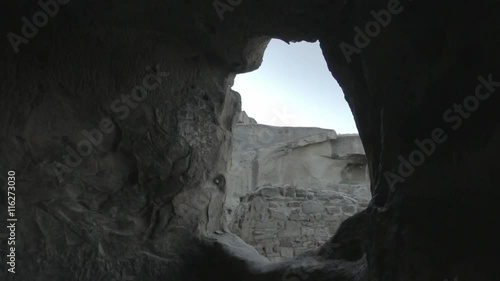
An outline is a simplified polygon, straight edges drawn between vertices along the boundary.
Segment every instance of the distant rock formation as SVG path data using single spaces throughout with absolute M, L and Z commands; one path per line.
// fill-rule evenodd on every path
M 230 230 L 256 249 L 260 253 L 273 262 L 295 257 L 322 244 L 337 231 L 338 227 L 345 219 L 366 208 L 371 197 L 368 184 L 367 163 L 359 135 L 339 135 L 333 130 L 299 127 L 276 127 L 258 124 L 243 111 L 234 130 L 232 159 L 228 179 L 228 186 L 226 204 L 227 218 Z
M 256 120 L 253 118 L 249 117 L 245 111 L 242 111 L 239 115 L 237 123 L 240 124 L 246 124 L 244 125 L 251 124 L 257 124 Z
M 342 185 L 367 185 L 369 181 L 367 170 L 367 163 L 362 144 L 358 135 L 337 135 L 336 131 L 317 128 L 297 127 L 276 127 L 246 122 L 235 125 L 231 165 L 228 176 L 228 191 L 226 205 L 229 210 L 233 209 L 240 203 L 240 198 L 254 191 L 258 187 L 266 185 L 285 184 L 299 187 L 330 190 L 334 190 Z M 254 120 L 246 115 L 242 114 L 244 120 Z M 365 197 L 370 196 L 368 191 Z

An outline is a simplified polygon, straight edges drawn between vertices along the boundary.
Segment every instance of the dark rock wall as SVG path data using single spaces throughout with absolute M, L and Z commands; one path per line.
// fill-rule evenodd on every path
M 13 280 L 210 280 L 281 280 L 289 268 L 307 269 L 308 274 L 298 274 L 301 280 L 356 280 L 365 276 L 371 280 L 498 280 L 498 222 L 495 205 L 500 197 L 496 184 L 499 129 L 497 85 L 477 78 L 500 81 L 498 66 L 498 3 L 494 1 L 292 1 L 221 1 L 228 10 L 219 14 L 211 1 L 69 1 L 42 27 L 21 42 L 16 55 L 9 41 L 8 32 L 22 34 L 22 17 L 30 18 L 42 8 L 33 1 L 6 2 L 2 7 L 0 93 L 2 209 L 4 213 L 6 171 L 17 171 L 17 248 L 19 273 L 7 277 Z M 301 263 L 301 259 L 269 267 L 248 266 L 222 244 L 209 242 L 199 245 L 198 235 L 224 229 L 222 206 L 226 187 L 224 177 L 230 152 L 230 129 L 239 107 L 239 100 L 229 89 L 235 73 L 255 70 L 260 64 L 265 47 L 271 37 L 292 41 L 319 39 L 329 68 L 342 87 L 352 109 L 369 159 L 373 198 L 371 206 L 359 216 L 348 219 L 326 245 L 336 250 L 313 253 L 316 264 Z M 347 59 L 340 47 L 343 41 L 355 47 L 356 27 L 363 29 L 381 9 L 392 10 L 391 21 Z M 125 118 L 111 107 L 116 100 L 123 107 L 123 96 L 144 83 L 147 76 L 159 83 Z M 67 147 L 75 149 L 86 137 L 83 132 L 101 127 L 108 131 L 89 153 L 81 143 L 84 156 L 76 167 L 64 167 Z M 414 142 L 434 137 L 435 146 L 414 169 L 399 166 L 420 147 Z M 470 110 L 460 112 L 454 105 L 466 101 Z M 192 275 L 181 277 L 185 264 Z M 235 267 L 217 267 L 220 260 Z
M 480 77 L 500 81 L 498 69 L 498 33 L 493 29 L 500 24 L 490 11 L 498 9 L 498 4 L 490 1 L 459 2 L 402 1 L 403 11 L 393 17 L 393 21 L 374 38 L 359 56 L 353 55 L 349 65 L 337 46 L 343 41 L 352 42 L 354 26 L 363 27 L 370 18 L 369 11 L 384 1 L 371 1 L 369 6 L 358 1 L 351 1 L 351 12 L 346 11 L 331 32 L 338 35 L 320 38 L 326 59 L 332 72 L 346 92 L 346 97 L 354 113 L 371 167 L 373 199 L 369 232 L 368 258 L 370 275 L 385 280 L 451 280 L 456 277 L 460 280 L 492 280 L 500 274 L 492 265 L 500 259 L 495 254 L 500 247 L 494 206 L 500 195 L 494 175 L 497 165 L 491 161 L 500 153 L 495 143 L 498 138 L 498 83 L 489 89 Z M 403 165 L 411 156 L 415 164 Z M 454 106 L 464 104 L 462 113 Z M 425 150 L 416 143 L 428 143 Z M 482 100 L 474 97 L 487 96 L 490 90 L 490 95 Z M 424 155 L 422 162 L 417 154 Z
M 15 57 L 7 47 L 3 49 L 7 58 L 1 65 L 2 97 L 0 119 L 2 131 L 1 145 L 2 195 L 2 219 L 5 215 L 7 170 L 14 170 L 17 176 L 17 271 L 16 280 L 68 280 L 162 280 L 166 276 L 174 276 L 195 244 L 186 237 L 224 229 L 222 206 L 226 187 L 224 177 L 230 155 L 231 126 L 240 107 L 240 97 L 230 90 L 231 76 L 227 69 L 216 62 L 209 62 L 205 53 L 178 37 L 152 30 L 121 27 L 62 27 L 59 33 L 38 34 L 29 44 L 20 46 L 20 52 Z M 7 274 L 3 263 L 1 275 Z

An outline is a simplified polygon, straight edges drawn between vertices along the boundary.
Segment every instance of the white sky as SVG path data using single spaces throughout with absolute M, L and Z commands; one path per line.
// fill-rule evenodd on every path
M 315 127 L 333 129 L 338 133 L 357 133 L 357 129 L 351 112 L 344 98 L 343 92 L 329 71 L 318 43 L 306 43 L 306 42 L 287 44 L 279 40 L 272 40 L 265 53 L 262 66 L 254 72 L 237 75 L 233 89 L 241 94 L 243 110 L 251 117 L 255 118 L 257 123 L 278 126 Z

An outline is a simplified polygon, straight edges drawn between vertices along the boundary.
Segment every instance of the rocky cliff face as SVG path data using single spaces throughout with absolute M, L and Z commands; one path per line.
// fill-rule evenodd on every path
M 0 87 L 1 209 L 6 211 L 7 171 L 16 172 L 16 242 L 17 274 L 0 271 L 1 280 L 284 280 L 294 278 L 302 280 L 372 280 L 387 281 L 498 280 L 500 238 L 496 206 L 500 198 L 497 173 L 500 129 L 498 85 L 500 80 L 497 1 L 381 1 L 282 1 L 110 1 L 19 0 L 3 3 L 0 30 L 4 39 L 0 42 Z M 270 263 L 224 228 L 222 204 L 228 188 L 224 177 L 230 157 L 231 128 L 239 103 L 230 89 L 235 74 L 258 69 L 269 38 L 291 41 L 320 41 L 328 67 L 341 86 L 353 112 L 368 161 L 373 198 L 367 209 L 347 219 L 324 245 L 287 262 Z
M 317 128 L 295 127 L 276 127 L 258 124 L 247 124 L 241 123 L 236 125 L 233 131 L 234 141 L 230 168 L 228 174 L 228 185 L 232 187 L 228 190 L 226 204 L 231 210 L 239 203 L 240 198 L 264 185 L 287 184 L 301 187 L 321 189 L 337 189 L 339 184 L 368 185 L 369 180 L 366 157 L 359 136 L 355 135 L 337 135 L 335 131 Z M 367 192 L 364 197 L 371 197 Z
M 233 131 L 233 147 L 231 163 L 228 175 L 228 191 L 225 205 L 228 215 L 229 229 L 255 248 L 260 253 L 272 261 L 280 261 L 298 256 L 325 243 L 337 230 L 339 225 L 347 218 L 366 208 L 371 197 L 368 184 L 367 163 L 359 135 L 337 135 L 335 131 L 316 128 L 292 127 L 276 127 L 258 124 L 243 112 Z
M 168 33 L 122 28 L 109 29 L 93 25 L 77 26 L 69 25 L 66 32 L 44 31 L 29 44 L 22 45 L 19 54 L 12 54 L 10 45 L 1 49 L 8 59 L 1 62 L 2 96 L 0 119 L 3 135 L 1 139 L 2 221 L 6 219 L 7 171 L 15 171 L 17 182 L 16 196 L 17 210 L 16 274 L 12 280 L 145 280 L 163 280 L 165 276 L 174 276 L 177 281 L 192 258 L 202 254 L 194 238 L 206 232 L 223 231 L 226 227 L 222 220 L 226 185 L 224 175 L 229 164 L 231 149 L 231 129 L 240 110 L 240 96 L 229 89 L 231 71 L 220 64 L 211 62 L 204 52 Z M 75 5 L 62 6 L 53 28 L 61 28 L 77 11 L 70 10 Z M 7 272 L 2 264 L 0 279 L 5 280 Z

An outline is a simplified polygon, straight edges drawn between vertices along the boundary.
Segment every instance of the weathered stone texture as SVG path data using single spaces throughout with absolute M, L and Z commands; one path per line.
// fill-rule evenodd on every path
M 231 187 L 228 191 L 226 203 L 226 207 L 231 210 L 238 204 L 239 198 L 261 186 L 277 184 L 305 186 L 318 189 L 336 189 L 341 183 L 352 185 L 358 184 L 367 185 L 369 181 L 367 163 L 360 137 L 356 135 L 337 135 L 336 131 L 317 128 L 297 127 L 276 127 L 253 123 L 242 123 L 235 126 L 233 134 L 234 142 L 231 163 L 228 173 L 228 183 Z M 291 197 L 295 196 L 307 198 L 312 194 L 288 188 L 274 188 L 270 187 L 261 191 L 268 196 L 275 196 L 279 193 L 284 196 Z M 366 192 L 366 198 L 370 199 L 370 194 Z
M 235 215 L 230 226 L 230 230 L 239 235 L 245 241 L 256 248 L 258 252 L 264 255 L 273 261 L 294 257 L 306 251 L 317 247 L 326 241 L 335 233 L 339 226 L 346 218 L 363 209 L 367 202 L 364 198 L 350 198 L 348 194 L 330 190 L 305 189 L 287 185 L 263 186 L 254 193 L 249 194 L 243 198 L 241 203 L 236 210 Z M 308 195 L 309 199 L 297 201 L 299 199 L 305 199 L 302 197 Z M 291 195 L 296 194 L 296 196 L 284 196 L 283 194 Z M 272 248 L 277 250 L 268 250 Z
M 272 281 L 293 279 L 351 281 L 499 281 L 500 246 L 498 169 L 500 129 L 498 82 L 500 78 L 499 2 L 490 0 L 464 1 L 401 0 L 343 1 L 310 0 L 240 1 L 175 0 L 165 1 L 58 0 L 60 11 L 34 34 L 28 34 L 16 54 L 8 37 L 11 32 L 22 34 L 25 16 L 29 21 L 44 1 L 3 1 L 0 19 L 0 92 L 2 99 L 0 106 L 0 210 L 6 210 L 6 171 L 16 170 L 17 182 L 19 271 L 15 277 L 0 270 L 0 279 L 69 281 L 122 280 L 166 280 Z M 230 164 L 232 122 L 238 114 L 239 100 L 230 89 L 236 74 L 258 69 L 270 38 L 291 42 L 319 40 L 328 68 L 339 83 L 352 110 L 367 159 L 373 197 L 367 209 L 346 219 L 324 245 L 285 262 L 273 263 L 224 229 L 222 205 L 231 186 L 220 179 Z M 69 171 L 55 162 L 66 163 L 66 146 L 75 149 L 79 142 L 88 139 L 81 131 L 96 129 L 105 116 L 113 117 L 103 127 L 116 126 L 79 166 Z M 122 121 L 109 106 L 143 82 L 145 76 L 161 78 L 162 70 L 171 75 Z M 431 140 L 437 128 L 447 136 L 414 172 L 393 183 L 387 175 L 400 175 L 402 159 L 420 150 L 415 141 Z M 395 7 L 400 11 L 361 47 L 359 32 L 378 24 L 376 17 Z M 293 239 L 279 241 L 297 253 L 305 250 Z M 274 239 L 265 240 L 268 252 L 281 254 Z M 284 203 L 309 201 L 306 195 L 275 202 Z M 213 4 L 233 5 L 221 15 Z M 260 167 L 252 161 L 243 164 L 256 170 Z M 349 43 L 352 54 L 346 56 L 344 45 Z M 252 225 L 242 224 L 244 234 Z M 308 216 L 300 212 L 288 216 Z M 277 232 L 286 226 L 278 223 Z M 302 147 L 309 142 L 296 142 Z

